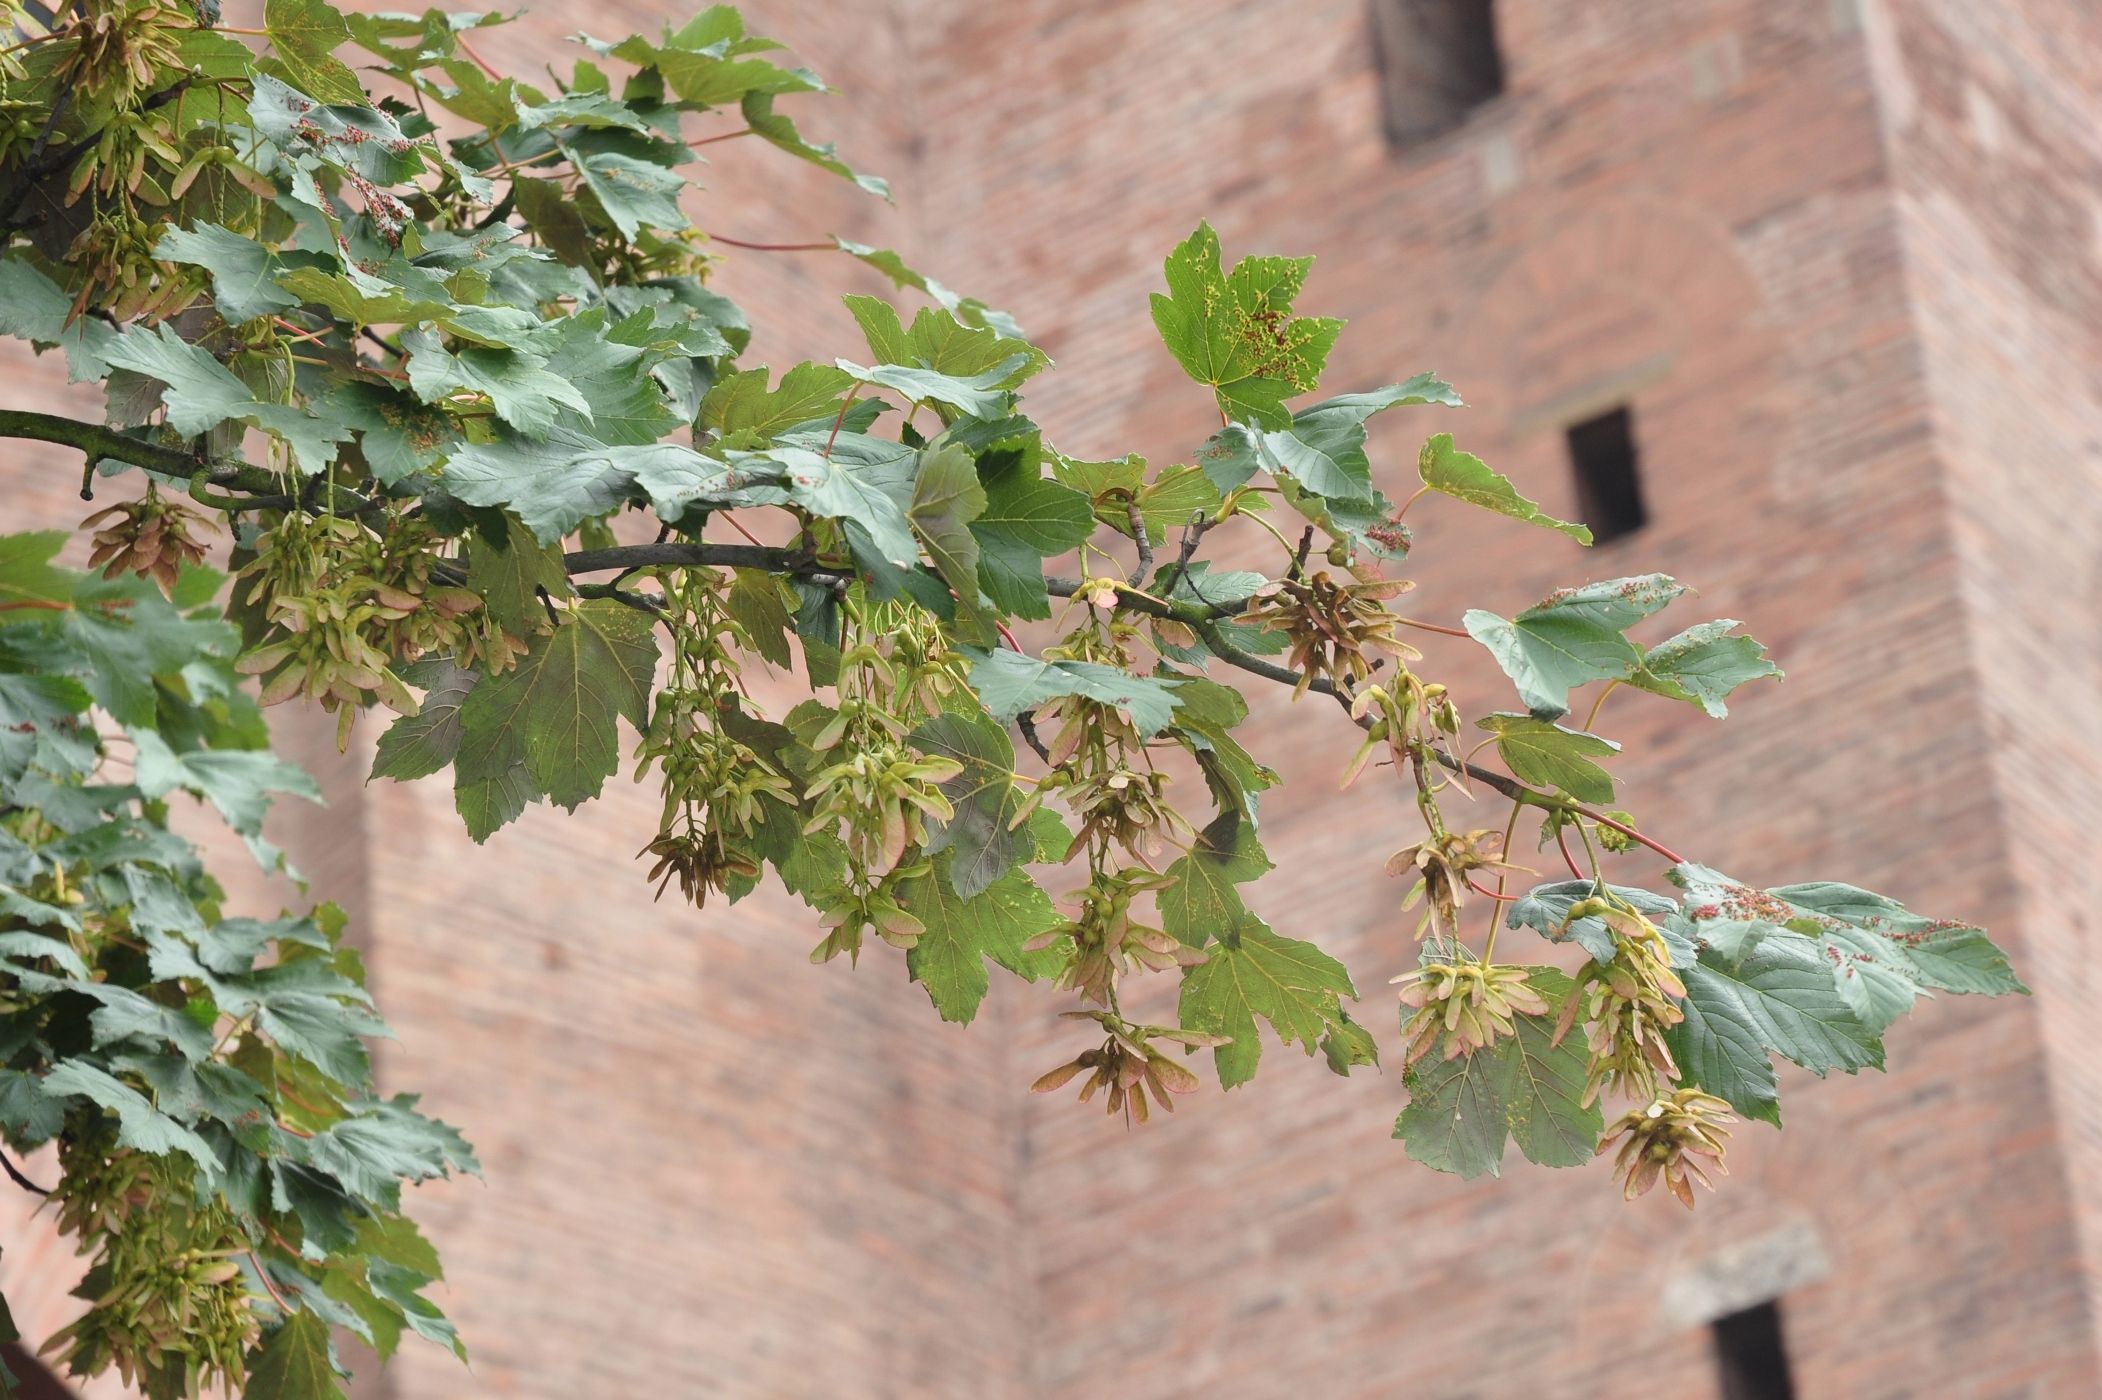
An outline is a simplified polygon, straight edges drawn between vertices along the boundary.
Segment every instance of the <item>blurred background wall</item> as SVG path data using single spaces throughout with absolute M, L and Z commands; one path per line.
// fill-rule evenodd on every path
M 2102 1393 L 2088 1275 L 2102 1218 L 2102 1132 L 2084 950 L 2096 875 L 2102 408 L 2102 19 L 2083 0 L 1057 0 L 759 0 L 746 13 L 844 91 L 804 124 L 895 184 L 897 211 L 764 152 L 720 145 L 694 212 L 710 231 L 769 242 L 838 234 L 883 245 L 1018 316 L 1060 363 L 1029 404 L 1066 452 L 1188 460 L 1211 410 L 1157 344 L 1144 306 L 1165 250 L 1207 216 L 1230 249 L 1319 253 L 1304 306 L 1350 318 L 1329 381 L 1353 389 L 1436 368 L 1472 407 L 1383 418 L 1374 468 L 1392 495 L 1426 432 L 1448 429 L 1556 513 L 1618 528 L 1594 551 L 1430 503 L 1414 514 L 1418 616 L 1522 607 L 1553 586 L 1657 568 L 1698 585 L 1704 614 L 1743 618 L 1792 678 L 1741 692 L 1725 731 L 1688 709 L 1628 703 L 1612 715 L 1643 824 L 1755 884 L 1839 876 L 1996 929 L 2039 996 L 2009 1003 L 1939 1000 L 1893 1033 L 1889 1075 L 1788 1083 L 1788 1132 L 1741 1128 L 1724 1189 L 1690 1217 L 1658 1198 L 1625 1206 L 1602 1169 L 1462 1183 L 1413 1166 L 1387 1137 L 1399 1074 L 1339 1079 L 1273 1045 L 1261 1080 L 1136 1131 L 1025 1086 L 1078 1048 L 1047 990 L 1001 987 L 969 1031 L 938 1023 L 892 956 L 811 969 L 808 912 L 771 895 L 705 914 L 652 902 L 631 858 L 653 831 L 654 797 L 624 785 L 574 821 L 540 808 L 478 849 L 460 831 L 443 784 L 363 786 L 375 721 L 340 759 L 313 734 L 287 737 L 325 776 L 328 812 L 289 814 L 284 837 L 323 895 L 352 907 L 399 1041 L 384 1069 L 477 1143 L 488 1178 L 419 1193 L 475 1365 L 411 1348 L 365 1396 L 1380 1396 L 2084 1396 Z M 1391 784 L 1333 790 L 1351 738 L 1292 709 L 1284 691 L 1251 695 L 1266 754 L 1288 781 L 1264 806 L 1275 871 L 1250 898 L 1280 931 L 1316 938 L 1350 964 L 1392 1048 L 1386 976 L 1412 957 L 1382 860 L 1413 819 Z M 830 357 L 859 343 L 836 292 L 883 289 L 829 258 L 748 253 L 722 274 L 759 329 L 748 363 Z M 546 5 L 477 45 L 521 75 L 569 64 L 568 33 L 615 37 L 686 13 L 610 0 Z M 2 1285 L 32 1335 L 63 1319 L 74 1266 L 10 1200 Z M 10 443 L 3 524 L 72 524 L 77 461 Z M 1479 710 L 1506 688 L 1480 649 L 1454 641 L 1425 662 Z M 100 407 L 26 355 L 7 364 L 0 403 Z M 1165 1017 L 1173 988 L 1156 978 L 1133 1011 Z

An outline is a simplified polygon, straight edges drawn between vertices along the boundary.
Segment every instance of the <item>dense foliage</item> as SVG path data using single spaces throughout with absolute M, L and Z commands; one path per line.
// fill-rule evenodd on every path
M 272 794 L 316 795 L 307 778 L 269 755 L 258 706 L 303 699 L 351 726 L 384 706 L 375 776 L 451 782 L 466 829 L 484 841 L 539 801 L 576 809 L 628 762 L 664 794 L 646 877 L 705 909 L 740 899 L 771 874 L 814 910 L 812 959 L 899 959 L 943 1019 L 971 1020 L 997 968 L 1071 992 L 1078 1053 L 1037 1080 L 1136 1120 L 1199 1088 L 1199 1050 L 1228 1089 L 1256 1074 L 1267 1030 L 1344 1074 L 1398 1051 L 1406 1154 L 1461 1176 L 1497 1173 L 1510 1142 L 1531 1162 L 1570 1167 L 1613 1149 L 1630 1196 L 1660 1180 L 1690 1206 L 1737 1116 L 1779 1124 L 1775 1055 L 1820 1073 L 1882 1065 L 1882 1032 L 1925 991 L 2020 991 L 1986 936 L 1844 884 L 1751 888 L 1678 856 L 1620 810 L 1600 715 L 1617 689 L 1720 717 L 1737 686 L 1780 674 L 1733 620 L 1701 621 L 1654 645 L 1629 634 L 1685 592 L 1660 574 L 1569 587 L 1510 617 L 1472 610 L 1456 628 L 1399 614 L 1415 502 L 1440 495 L 1588 543 L 1441 432 L 1421 447 L 1417 490 L 1397 507 L 1373 486 L 1369 420 L 1392 409 L 1460 403 L 1436 377 L 1313 399 L 1341 322 L 1297 313 L 1308 258 L 1225 258 L 1209 226 L 1170 252 L 1152 315 L 1168 352 L 1216 402 L 1221 428 L 1181 465 L 1065 457 L 1019 409 L 1018 389 L 1050 363 L 1008 316 L 929 281 L 887 250 L 823 243 L 935 302 L 908 317 L 883 298 L 848 296 L 866 350 L 781 372 L 742 363 L 748 322 L 708 281 L 719 252 L 684 174 L 702 144 L 749 137 L 886 195 L 775 106 L 823 87 L 722 6 L 663 36 L 584 46 L 549 89 L 497 73 L 472 46 L 493 15 L 342 16 L 321 0 L 268 0 L 261 30 L 222 28 L 210 3 L 15 1 L 0 162 L 0 331 L 63 354 L 72 378 L 107 390 L 103 423 L 0 410 L 0 433 L 80 448 L 85 496 L 136 483 L 90 518 L 93 574 L 58 568 L 59 533 L 0 538 L 0 1134 L 16 1156 L 53 1142 L 51 1207 L 88 1256 L 85 1314 L 50 1344 L 79 1373 L 114 1367 L 156 1398 L 229 1383 L 251 1398 L 340 1395 L 332 1327 L 389 1352 L 405 1331 L 460 1347 L 423 1290 L 440 1265 L 401 1211 L 401 1185 L 474 1167 L 457 1134 L 371 1087 L 364 1039 L 381 1032 L 334 910 L 237 918 L 168 812 L 175 793 L 201 798 L 273 868 L 259 825 Z M 1357 984 L 1333 956 L 1252 914 L 1240 890 L 1270 869 L 1256 817 L 1277 776 L 1240 740 L 1243 677 L 1282 684 L 1363 736 L 1345 778 L 1405 783 L 1423 830 L 1393 843 L 1402 1021 L 1351 1015 Z M 1486 647 L 1514 684 L 1517 708 L 1477 711 L 1423 672 L 1411 637 Z M 1128 978 L 1179 978 L 1175 1025 L 1135 1024 L 1119 999 Z M 1577 972 L 1496 959 L 1518 931 L 1582 949 Z M 770 717 L 746 686 L 757 665 L 802 681 L 809 698 Z M 1506 887 L 1528 848 L 1569 871 L 1522 894 Z M 231 581 L 203 562 L 215 542 L 230 546 Z

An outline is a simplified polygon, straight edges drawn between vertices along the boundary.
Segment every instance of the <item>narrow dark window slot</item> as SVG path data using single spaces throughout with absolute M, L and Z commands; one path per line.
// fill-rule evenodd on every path
M 1592 529 L 1595 544 L 1603 544 L 1639 530 L 1649 521 L 1641 490 L 1639 462 L 1630 409 L 1624 405 L 1568 428 L 1566 436 L 1577 487 L 1577 517 Z
M 1380 80 L 1385 133 L 1394 148 L 1410 147 L 1462 124 L 1472 111 L 1504 91 L 1504 65 L 1497 41 L 1493 0 L 1373 0 L 1371 11 L 1373 47 Z
M 1795 1395 L 1777 1303 L 1770 1301 L 1716 1320 L 1712 1328 L 1722 1400 L 1794 1400 Z

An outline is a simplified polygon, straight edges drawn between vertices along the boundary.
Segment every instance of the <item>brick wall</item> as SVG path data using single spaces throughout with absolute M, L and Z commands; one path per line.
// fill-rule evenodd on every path
M 1068 451 L 1184 457 L 1206 433 L 1209 408 L 1154 343 L 1141 306 L 1165 247 L 1207 215 L 1232 249 L 1321 253 L 1305 302 L 1348 318 L 1331 381 L 1360 388 L 1432 366 L 1453 376 L 1474 407 L 1385 421 L 1374 469 L 1393 495 L 1424 432 L 1447 427 L 1557 512 L 1573 507 L 1560 428 L 1616 400 L 1633 403 L 1653 525 L 1595 555 L 1452 508 L 1418 510 L 1417 615 L 1521 606 L 1551 585 L 1658 567 L 1700 586 L 1699 615 L 1743 617 L 1794 674 L 1786 686 L 1745 693 L 1717 746 L 1704 717 L 1616 699 L 1608 724 L 1632 752 L 1618 767 L 1647 824 L 1755 881 L 1844 875 L 1935 910 L 1983 918 L 2033 951 L 1997 781 L 2004 766 L 1972 668 L 1977 654 L 1936 411 L 1872 71 L 1857 14 L 1847 4 L 1499 5 L 1509 89 L 1458 131 L 1397 156 L 1383 148 L 1362 4 L 944 6 L 921 51 L 927 110 L 959 117 L 929 131 L 925 194 L 958 281 L 1013 306 L 1063 364 L 1035 396 L 1037 412 Z M 1870 1083 L 1788 1076 L 1789 1135 L 1744 1129 L 1728 1188 L 1691 1219 L 1652 1203 L 1623 1207 L 1597 1171 L 1461 1184 L 1410 1167 L 1384 1132 L 1400 1096 L 1394 1076 L 1342 1082 L 1278 1049 L 1256 1085 L 1130 1136 L 1065 1103 L 1031 1105 L 1024 1204 L 1036 1261 L 1039 1394 L 1272 1396 L 1294 1376 L 1341 1395 L 1625 1394 L 1637 1383 L 1698 1395 L 1712 1384 L 1703 1335 L 1665 1314 L 1674 1282 L 1745 1241 L 1807 1221 L 1832 1271 L 1785 1299 L 1786 1331 L 1805 1395 L 2091 1394 L 2092 1344 L 2035 1004 L 1942 1001 L 1894 1034 L 1891 1073 Z M 1411 955 L 1380 860 L 1411 824 L 1403 794 L 1369 783 L 1340 798 L 1330 783 L 1351 741 L 1266 694 L 1255 718 L 1289 785 L 1266 804 L 1266 839 L 1279 865 L 1251 901 L 1282 930 L 1317 937 L 1357 970 L 1370 1022 L 1392 1030 L 1383 978 Z M 1071 1052 L 1073 1037 L 1024 996 L 1014 1083 Z M 1475 647 L 1454 642 L 1428 662 L 1486 709 L 1506 691 Z
M 1982 710 L 1974 719 L 1990 742 L 2007 880 L 2019 910 L 2044 1019 L 2054 1104 L 2090 1277 L 2102 1250 L 2102 1058 L 2092 1038 L 2091 912 L 2102 889 L 2093 834 L 2102 815 L 2102 755 L 2091 739 L 2102 660 L 2094 623 L 2102 589 L 2093 542 L 2102 534 L 2102 499 L 2094 490 L 2102 455 L 2102 263 L 2102 156 L 2094 139 L 2102 113 L 2102 20 L 2084 4 L 2025 2 L 1988 8 L 1927 2 L 1876 8 L 1870 34 L 1939 453 L 1945 459 L 1960 574 L 1960 625 L 1968 632 Z

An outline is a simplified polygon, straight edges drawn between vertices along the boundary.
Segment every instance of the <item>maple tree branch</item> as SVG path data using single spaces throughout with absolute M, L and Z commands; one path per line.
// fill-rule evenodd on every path
M 1110 580 L 1094 580 L 1095 587 L 1107 581 L 1118 593 L 1118 607 L 1167 620 L 1179 621 L 1191 626 L 1229 616 L 1242 610 L 1241 603 L 1196 605 L 1173 602 Z M 1053 576 L 1046 579 L 1046 589 L 1052 596 L 1070 598 L 1082 590 L 1083 580 Z
M 254 467 L 221 463 L 131 437 L 112 429 L 55 415 L 23 410 L 0 410 L 0 436 L 51 442 L 77 448 L 93 461 L 105 456 L 168 475 L 203 481 L 264 497 L 253 505 L 280 502 L 281 482 L 274 474 Z M 750 568 L 832 584 L 851 582 L 852 572 L 820 566 L 806 554 L 776 546 L 665 542 L 572 551 L 564 555 L 564 570 L 571 575 L 657 566 Z M 1191 627 L 1219 660 L 1251 675 L 1297 688 L 1300 674 L 1234 646 L 1218 628 L 1217 621 L 1240 610 L 1238 604 L 1190 604 L 1166 600 L 1118 585 L 1119 607 Z M 1519 804 L 1574 814 L 1626 836 L 1676 864 L 1685 862 L 1677 852 L 1626 824 L 1568 799 L 1535 790 L 1505 775 L 1462 760 L 1434 745 L 1428 754 L 1449 771 L 1479 781 Z M 652 608 L 646 597 L 602 585 L 585 585 L 579 593 Z M 1045 584 L 1050 595 L 1070 598 L 1083 589 L 1082 580 L 1049 576 Z M 1318 676 L 1304 688 L 1349 707 L 1350 696 Z M 1175 566 L 1178 574 L 1185 572 L 1195 543 L 1187 534 Z M 338 486 L 350 509 L 366 509 L 373 504 Z
M 129 436 L 113 429 L 51 414 L 22 410 L 0 410 L 0 436 L 43 441 L 76 448 L 94 459 L 107 457 L 168 475 L 188 477 L 203 469 L 214 484 L 236 484 L 232 468 L 217 468 L 204 458 Z M 274 492 L 281 484 L 264 472 L 260 486 Z
M 1152 572 L 1153 552 L 1148 529 L 1139 505 L 1135 500 L 1127 504 L 1127 519 L 1137 546 L 1137 560 L 1135 576 L 1142 584 Z
M 51 1194 L 50 1189 L 39 1186 L 26 1177 L 4 1151 L 0 1151 L 0 1168 L 4 1168 L 6 1174 L 18 1187 L 43 1197 Z
M 1167 574 L 1165 583 L 1159 588 L 1162 594 L 1172 596 L 1176 586 L 1186 575 L 1192 559 L 1205 533 L 1217 522 L 1202 508 L 1193 511 L 1189 521 L 1185 528 L 1176 560 Z
M 74 83 L 64 85 L 15 185 L 0 204 L 0 224 L 10 231 L 26 226 L 15 214 L 39 182 L 64 169 L 83 153 L 97 145 L 103 134 L 103 127 L 89 132 L 77 140 L 55 147 L 48 144 L 70 103 L 74 90 Z M 144 98 L 129 114 L 136 115 L 153 111 L 174 101 L 188 89 L 191 80 L 187 76 Z
M 729 246 L 754 251 L 785 252 L 820 251 L 835 251 L 839 248 L 835 242 L 769 243 L 747 241 L 715 233 L 708 233 L 709 240 Z
M 852 580 L 852 573 L 818 566 L 809 556 L 789 549 L 757 545 L 662 542 L 573 551 L 564 555 L 565 571 L 574 574 L 657 566 L 678 567 L 742 567 L 828 582 Z

